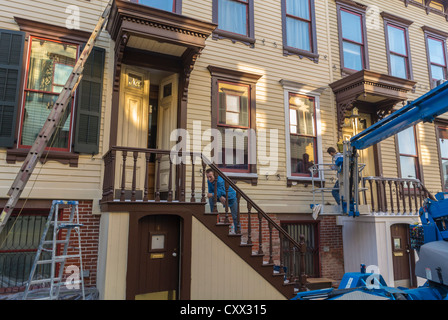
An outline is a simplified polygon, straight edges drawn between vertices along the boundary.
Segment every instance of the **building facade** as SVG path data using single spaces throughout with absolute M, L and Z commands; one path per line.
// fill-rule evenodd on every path
M 424 188 L 432 194 L 445 190 L 447 117 L 443 114 L 433 123 L 421 123 L 360 153 L 363 171 L 362 215 L 355 219 L 342 216 L 330 192 L 337 176 L 331 170 L 309 173 L 313 167 L 332 163 L 326 148 L 342 146 L 342 142 L 437 85 L 437 81 L 447 79 L 447 2 L 439 1 L 263 0 L 169 0 L 114 0 L 107 25 L 86 64 L 83 79 L 25 191 L 0 239 L 0 292 L 7 293 L 23 289 L 52 199 L 79 199 L 84 222 L 84 274 L 89 285 L 98 287 L 101 299 L 282 299 L 292 297 L 293 285 L 285 286 L 283 274 L 272 275 L 273 266 L 283 267 L 289 282 L 300 279 L 306 284 L 338 282 L 346 271 L 357 271 L 361 262 L 380 270 L 389 285 L 418 285 L 412 274 L 416 257 L 409 246 L 409 225 L 419 221 L 417 214 Z M 108 1 L 0 0 L 0 202 L 6 203 L 9 188 Z M 209 205 L 206 170 L 209 166 L 236 191 L 242 237 L 227 234 L 229 207 Z M 310 204 L 323 204 L 320 214 L 313 214 Z

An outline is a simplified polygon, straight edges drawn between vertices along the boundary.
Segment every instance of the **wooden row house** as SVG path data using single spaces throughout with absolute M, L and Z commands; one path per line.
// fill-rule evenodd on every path
M 357 271 L 361 263 L 379 269 L 389 285 L 418 285 L 412 274 L 416 256 L 409 247 L 409 224 L 418 222 L 418 208 L 424 192 L 436 193 L 445 189 L 447 120 L 443 115 L 434 123 L 421 124 L 362 152 L 363 172 L 362 215 L 356 219 L 342 216 L 329 191 L 335 182 L 335 172 L 310 173 L 310 168 L 332 162 L 326 148 L 342 146 L 342 142 L 411 100 L 419 97 L 447 77 L 447 1 L 405 0 L 380 1 L 324 0 L 114 0 L 107 25 L 87 62 L 81 84 L 8 223 L 0 238 L 0 294 L 20 291 L 24 287 L 52 199 L 78 200 L 83 223 L 83 269 L 86 285 L 98 288 L 100 299 L 291 299 L 295 291 L 336 285 L 346 271 Z M 9 188 L 108 0 L 53 1 L 49 0 L 0 0 L 0 205 L 6 203 Z M 210 167 L 237 195 L 240 234 L 228 234 L 231 215 L 228 206 L 209 206 L 206 170 Z M 321 212 L 313 215 L 312 204 L 323 204 Z

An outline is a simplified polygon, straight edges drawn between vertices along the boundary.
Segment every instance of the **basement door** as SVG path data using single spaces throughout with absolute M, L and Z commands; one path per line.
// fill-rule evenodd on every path
M 143 217 L 139 222 L 139 264 L 138 285 L 135 300 L 175 300 L 178 295 L 179 282 L 180 242 L 180 219 L 178 216 L 166 215 L 153 215 Z
M 394 283 L 395 287 L 401 286 L 404 287 L 410 287 L 411 283 L 411 264 L 409 232 L 409 226 L 406 224 L 395 224 L 391 226 L 392 253 L 394 276 Z

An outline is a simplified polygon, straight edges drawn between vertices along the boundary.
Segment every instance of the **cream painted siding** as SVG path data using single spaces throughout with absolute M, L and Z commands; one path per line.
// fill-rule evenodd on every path
M 270 212 L 309 212 L 310 187 L 306 188 L 303 184 L 287 188 L 286 183 L 286 163 L 284 90 L 279 81 L 283 79 L 306 84 L 318 88 L 327 87 L 331 80 L 329 70 L 330 53 L 326 36 L 328 29 L 326 15 L 326 1 L 316 1 L 317 34 L 322 36 L 318 36 L 319 63 L 315 63 L 306 58 L 301 59 L 297 56 L 283 56 L 281 9 L 279 1 L 255 1 L 254 9 L 256 46 L 252 48 L 239 42 L 233 43 L 229 40 L 207 40 L 207 45 L 197 62 L 192 73 L 189 89 L 188 114 L 188 130 L 192 130 L 194 121 L 200 120 L 203 131 L 211 126 L 211 78 L 207 67 L 210 65 L 262 75 L 256 86 L 256 117 L 257 131 L 275 129 L 278 133 L 278 167 L 276 171 L 280 176 L 280 180 L 273 174 L 266 178 L 268 166 L 257 163 L 258 185 L 254 187 L 247 184 L 241 185 L 245 192 L 263 208 Z M 331 89 L 327 88 L 320 97 L 322 144 L 324 149 L 336 143 L 335 111 Z M 211 1 L 206 4 L 202 1 L 183 1 L 183 14 L 211 21 Z M 262 148 L 259 140 L 258 145 L 258 156 L 264 153 L 269 157 L 269 149 Z M 197 174 L 196 185 L 200 185 L 199 174 Z M 330 160 L 324 152 L 324 162 Z M 202 146 L 208 145 L 209 141 L 203 141 Z M 302 208 L 298 210 L 300 203 Z M 197 10 L 198 5 L 201 9 Z
M 77 169 L 54 161 L 49 161 L 44 165 L 38 164 L 22 196 L 29 198 L 38 198 L 91 199 L 101 199 L 102 181 L 101 177 L 103 146 L 108 146 L 108 132 L 103 129 L 109 127 L 110 101 L 107 97 L 111 97 L 112 83 L 113 55 L 109 54 L 113 45 L 107 32 L 103 32 L 100 36 L 96 45 L 106 49 L 105 73 L 103 84 L 102 118 L 100 136 L 100 152 L 97 156 L 85 155 L 80 155 Z M 0 29 L 19 30 L 18 25 L 14 22 L 14 17 L 18 17 L 55 25 L 65 27 L 67 18 L 71 15 L 66 10 L 69 5 L 76 5 L 80 11 L 80 31 L 92 32 L 107 3 L 107 0 L 88 2 L 79 0 L 75 1 L 61 0 L 57 1 L 33 0 L 0 0 Z M 6 153 L 5 149 L 0 149 L 0 162 L 4 165 L 0 165 L 0 198 L 5 196 L 22 164 L 20 160 L 14 165 L 5 165 Z M 95 200 L 94 212 L 100 213 Z M 26 47 L 28 42 L 24 42 Z
M 249 296 L 251 300 L 285 300 L 286 298 L 256 272 L 242 259 L 203 225 L 203 224 L 193 217 L 192 232 L 192 237 L 191 296 L 191 300 L 247 300 Z

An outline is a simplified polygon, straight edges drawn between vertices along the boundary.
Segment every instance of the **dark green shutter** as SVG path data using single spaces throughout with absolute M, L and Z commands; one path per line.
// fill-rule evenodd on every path
M 94 47 L 85 64 L 82 80 L 78 88 L 75 131 L 74 151 L 80 153 L 97 154 L 99 150 L 99 140 L 101 117 L 103 79 L 105 56 L 105 49 Z
M 25 33 L 21 32 L 0 29 L 0 147 L 12 147 L 14 144 L 16 120 L 19 108 L 20 75 L 21 73 Z

